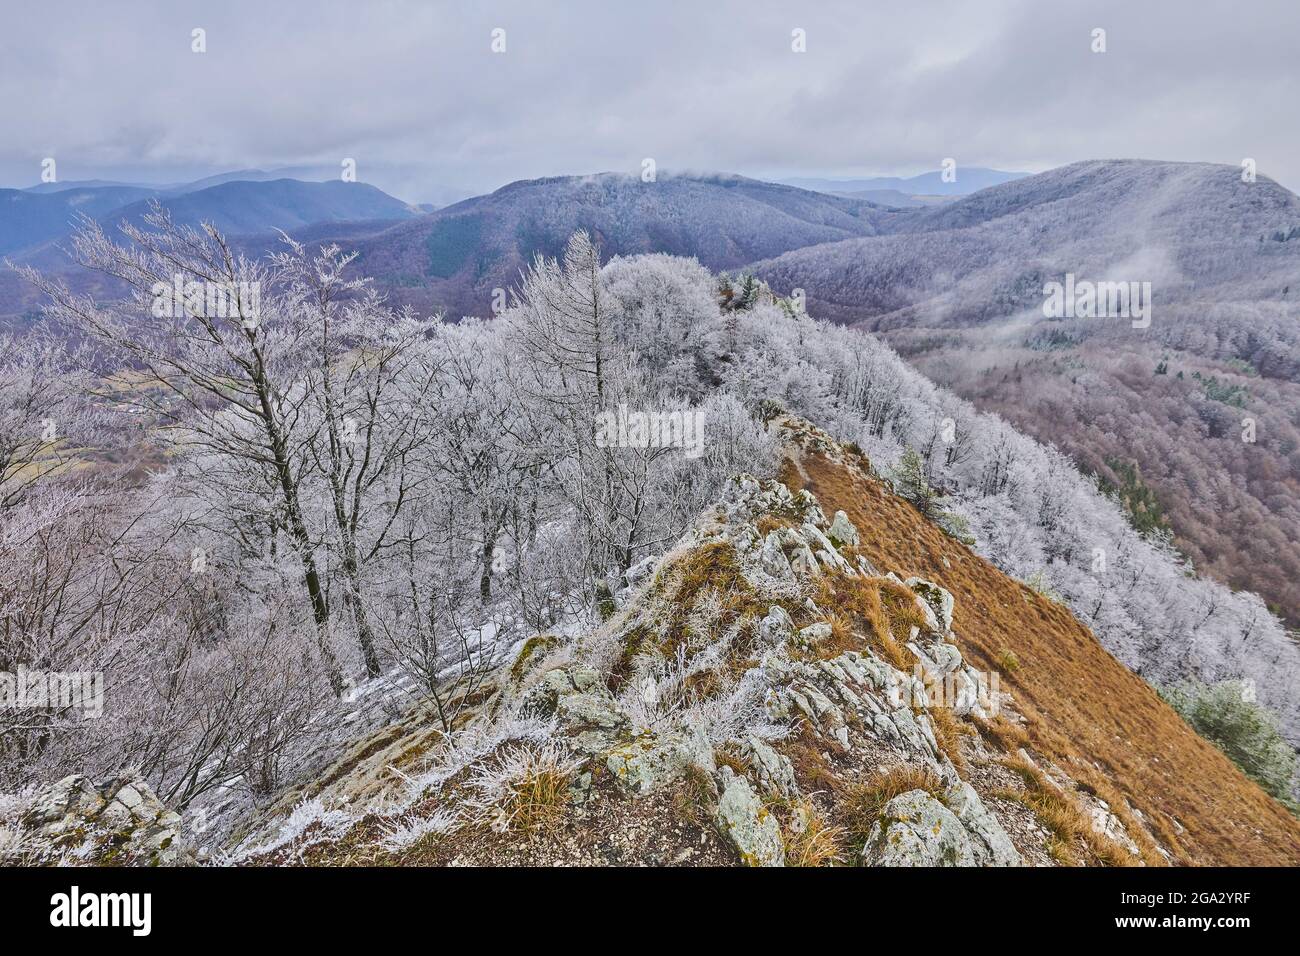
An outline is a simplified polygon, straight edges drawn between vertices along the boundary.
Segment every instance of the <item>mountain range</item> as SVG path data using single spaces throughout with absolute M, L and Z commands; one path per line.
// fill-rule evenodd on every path
M 1195 565 L 1234 586 L 1256 590 L 1293 623 L 1300 620 L 1300 506 L 1300 430 L 1300 343 L 1294 298 L 1300 291 L 1300 199 L 1265 176 L 1246 183 L 1237 167 L 1135 160 L 1081 162 L 1034 176 L 964 168 L 953 185 L 933 173 L 909 179 L 799 180 L 814 190 L 726 175 L 660 175 L 654 183 L 612 173 L 526 180 L 427 214 L 363 184 L 293 182 L 246 170 L 184 186 L 79 183 L 0 191 L 0 253 L 56 271 L 67 264 L 58 246 L 78 212 L 107 224 L 138 218 L 154 198 L 185 222 L 214 221 L 251 255 L 274 249 L 281 227 L 308 242 L 336 241 L 359 253 L 357 265 L 396 303 L 454 316 L 490 314 L 494 290 L 511 288 L 535 255 L 555 256 L 575 229 L 590 230 L 607 258 L 651 251 L 693 256 L 712 270 L 752 270 L 781 293 L 803 288 L 810 313 L 880 333 L 925 374 L 1063 450 L 1125 501 L 1146 531 L 1171 532 Z M 1044 284 L 1066 278 L 1150 282 L 1154 304 L 1150 328 L 1136 329 L 1128 322 L 1044 317 Z M 33 293 L 7 271 L 0 275 L 0 319 L 13 323 L 38 305 Z M 71 283 L 109 295 L 113 287 L 94 277 L 66 271 Z M 892 203 L 859 198 L 884 192 Z
M 795 178 L 780 180 L 790 185 L 813 191 L 853 195 L 872 193 L 899 196 L 906 198 L 917 197 L 965 196 L 980 190 L 1029 176 L 1023 172 L 1012 172 L 979 167 L 955 167 L 948 178 L 940 171 L 931 171 L 910 177 L 830 178 Z
M 338 179 L 310 182 L 248 170 L 212 177 L 189 184 L 163 186 L 92 181 L 47 183 L 25 189 L 0 189 L 0 254 L 32 254 L 51 241 L 67 237 L 82 216 L 91 218 L 110 228 L 125 220 L 138 225 L 154 201 L 160 203 L 179 222 L 191 225 L 209 221 L 229 236 L 295 228 L 323 222 L 412 218 L 426 211 L 396 199 L 365 183 L 346 183 Z
M 927 376 L 1005 417 L 1042 441 L 1057 445 L 1136 507 L 1135 520 L 1156 529 L 1168 527 L 1196 565 L 1235 587 L 1256 590 L 1293 623 L 1300 620 L 1300 550 L 1293 532 L 1300 524 L 1300 458 L 1300 337 L 1296 298 L 1300 283 L 1300 199 L 1268 178 L 1244 183 L 1238 167 L 1144 161 L 1083 162 L 978 192 L 948 205 L 911 211 L 892 220 L 891 234 L 796 250 L 752 267 L 778 290 L 805 288 L 810 313 L 880 333 Z M 1126 319 L 1057 319 L 1044 316 L 1044 286 L 1069 274 L 1081 279 L 1150 282 L 1153 304 L 1150 327 L 1138 329 Z
M 396 303 L 454 315 L 488 315 L 494 290 L 512 287 L 536 254 L 554 258 L 574 231 L 585 228 L 597 239 L 605 256 L 658 252 L 692 256 L 712 269 L 734 269 L 796 248 L 885 232 L 899 212 L 872 203 L 734 176 L 662 176 L 650 184 L 629 176 L 609 173 L 514 182 L 497 190 L 355 240 L 359 269 L 379 279 Z M 328 225 L 310 231 L 311 239 L 335 238 Z M 272 238 L 248 242 L 252 252 L 271 246 Z

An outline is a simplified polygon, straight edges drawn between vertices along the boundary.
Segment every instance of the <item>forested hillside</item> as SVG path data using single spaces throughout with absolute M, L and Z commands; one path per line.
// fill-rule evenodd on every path
M 232 256 L 220 233 L 185 231 L 156 216 L 122 247 L 91 224 L 75 248 L 85 267 L 124 276 L 137 290 L 129 301 L 98 304 L 28 270 L 51 303 L 44 316 L 54 342 L 84 341 L 95 359 L 29 338 L 5 350 L 2 577 L 5 617 L 26 622 L 4 659 L 34 670 L 102 672 L 113 689 L 100 720 L 48 708 L 4 727 L 0 772 L 8 789 L 83 772 L 97 777 L 133 767 L 169 806 L 202 810 L 227 826 L 337 759 L 360 733 L 416 702 L 451 742 L 501 668 L 530 638 L 562 639 L 598 628 L 739 472 L 774 476 L 780 448 L 767 423 L 783 411 L 807 419 L 848 445 L 948 536 L 1024 583 L 1017 596 L 1053 619 L 1077 618 L 1113 656 L 1154 683 L 1248 677 L 1293 740 L 1300 725 L 1297 649 L 1260 599 L 1194 576 L 1167 543 L 1137 534 L 1116 504 L 1064 457 L 929 382 L 871 336 L 816 320 L 757 284 L 717 277 L 696 262 L 659 254 L 602 260 L 587 234 L 573 236 L 559 260 L 539 260 L 521 281 L 516 304 L 495 320 L 448 323 L 395 312 L 369 291 L 345 253 L 293 245 L 259 263 Z M 157 283 L 170 284 L 178 267 L 189 277 L 223 276 L 223 288 L 261 288 L 257 313 L 156 310 Z M 145 479 L 109 463 L 140 441 L 156 445 L 161 463 Z M 696 583 L 731 601 L 725 568 Z M 966 594 L 972 611 L 998 617 L 985 595 Z M 868 541 L 890 533 L 857 517 Z
M 804 288 L 811 312 L 881 333 L 924 374 L 1066 453 L 1081 467 L 1117 487 L 1136 474 L 1195 566 L 1236 588 L 1258 591 L 1294 624 L 1300 617 L 1300 551 L 1294 531 L 1300 524 L 1300 453 L 1300 328 L 1295 297 L 1300 287 L 1300 199 L 1264 176 L 1246 183 L 1239 168 L 1189 163 L 1101 161 L 1076 164 L 981 191 L 946 206 L 910 211 L 894 221 L 896 234 L 798 250 L 754 267 L 780 291 Z M 1136 329 L 1128 319 L 1046 318 L 1044 285 L 1068 274 L 1082 279 L 1150 282 L 1153 304 L 1149 327 Z

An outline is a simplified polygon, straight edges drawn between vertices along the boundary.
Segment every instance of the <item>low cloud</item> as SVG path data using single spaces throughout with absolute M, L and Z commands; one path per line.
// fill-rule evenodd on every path
M 666 2 L 652 4 L 422 3 L 140 3 L 127 9 L 85 0 L 52 3 L 6 24 L 0 42 L 0 95 L 6 104 L 0 183 L 25 186 L 37 181 L 42 158 L 56 157 L 61 179 L 112 178 L 160 182 L 242 167 L 336 166 L 355 157 L 361 178 L 412 201 L 442 201 L 522 178 L 603 170 L 639 171 L 642 158 L 653 157 L 660 168 L 725 170 L 760 176 L 916 173 L 953 156 L 959 164 L 1038 170 L 1085 158 L 1138 157 L 1239 163 L 1247 156 L 1284 185 L 1300 186 L 1300 129 L 1288 120 L 1300 89 L 1292 44 L 1300 28 L 1300 6 L 1289 0 L 1241 3 L 942 1 L 874 8 L 860 3 Z M 205 30 L 207 53 L 190 51 L 195 28 Z M 806 53 L 791 51 L 794 29 L 806 31 Z M 1091 51 L 1096 28 L 1106 30 L 1106 53 Z M 495 28 L 505 29 L 505 53 L 491 52 Z

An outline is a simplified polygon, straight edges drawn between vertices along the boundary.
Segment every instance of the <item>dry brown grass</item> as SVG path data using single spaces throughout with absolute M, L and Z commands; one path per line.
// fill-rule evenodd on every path
M 510 829 L 529 830 L 535 827 L 550 824 L 563 814 L 570 778 L 570 774 L 554 769 L 545 769 L 530 774 L 511 784 L 509 796 L 502 808 Z
M 794 526 L 795 522 L 789 518 L 768 514 L 764 514 L 757 519 L 756 526 L 759 533 L 764 537 L 773 531 L 778 531 Z
M 846 650 L 861 650 L 867 647 L 900 671 L 909 672 L 911 668 L 910 656 L 903 645 L 912 625 L 918 618 L 923 622 L 924 618 L 909 589 L 905 601 L 897 590 L 901 586 L 885 579 L 851 578 L 825 575 L 816 580 L 814 600 L 818 607 L 829 612 L 833 630 L 839 624 L 840 636 L 827 644 L 833 652 L 826 655 L 832 657 Z
M 1075 798 L 1048 781 L 1040 770 L 1020 758 L 1011 758 L 1004 763 L 1022 779 L 1025 791 L 1003 790 L 998 795 L 1021 803 L 1031 809 L 1052 835 L 1047 847 L 1049 853 L 1060 865 L 1080 865 L 1101 864 L 1111 866 L 1137 866 L 1138 859 L 1095 830 L 1088 814 Z
M 1029 726 L 1026 744 L 1071 774 L 1088 767 L 1111 782 L 1116 795 L 1140 811 L 1163 846 L 1184 863 L 1294 865 L 1300 860 L 1300 822 L 1250 780 L 1218 750 L 1201 738 L 1139 678 L 1114 659 L 1067 609 L 1032 592 L 920 517 L 910 505 L 859 471 L 810 453 L 797 467 L 787 462 L 782 478 L 795 491 L 806 487 L 817 496 L 826 514 L 842 508 L 862 534 L 861 552 L 878 568 L 925 577 L 952 591 L 955 599 L 954 628 L 963 654 L 973 667 L 992 670 L 1003 648 L 1034 664 L 1002 677 Z
M 972 723 L 978 733 L 987 741 L 1000 749 L 1003 753 L 1012 754 L 1022 748 L 1030 746 L 1030 736 L 1024 728 L 1008 719 L 1004 714 L 999 714 L 989 721 L 972 716 Z
M 687 766 L 679 785 L 674 789 L 672 799 L 674 808 L 680 817 L 687 822 L 701 828 L 712 826 L 712 815 L 710 811 L 717 798 L 716 788 L 706 770 L 692 764 Z
M 966 762 L 960 746 L 960 737 L 976 732 L 969 723 L 961 721 L 949 707 L 933 706 L 926 712 L 940 749 L 949 759 L 960 773 L 966 771 Z
M 521 745 L 500 750 L 494 759 L 477 768 L 470 778 L 470 784 L 476 795 L 469 801 L 476 823 L 496 831 L 526 831 L 553 824 L 564 815 L 575 762 L 551 744 L 541 746 Z
M 830 824 L 818 808 L 808 800 L 800 800 L 793 804 L 783 816 L 782 825 L 786 865 L 794 867 L 811 867 L 832 866 L 844 861 L 846 832 L 843 828 Z
M 921 790 L 937 797 L 943 793 L 943 786 L 937 776 L 927 768 L 905 765 L 880 772 L 867 782 L 846 787 L 838 805 L 838 814 L 856 852 L 865 844 L 872 828 L 879 818 L 886 804 L 895 797 L 914 790 Z
M 766 614 L 768 605 L 759 602 L 742 574 L 733 546 L 725 542 L 709 542 L 691 550 L 668 566 L 660 570 L 651 593 L 669 601 L 674 610 L 659 634 L 644 626 L 635 627 L 626 636 L 620 657 L 611 670 L 609 684 L 611 691 L 621 688 L 631 671 L 633 659 L 652 641 L 660 653 L 671 659 L 682 645 L 689 647 L 692 639 L 690 616 L 706 591 L 717 591 L 723 602 L 723 616 L 719 624 L 720 630 L 744 614 Z M 704 647 L 709 641 L 699 640 Z
M 729 747 L 725 746 L 715 749 L 714 754 L 715 763 L 720 767 L 726 766 L 738 774 L 744 776 L 748 771 L 748 765 L 742 757 Z
M 842 782 L 832 766 L 823 754 L 824 742 L 815 734 L 807 723 L 803 722 L 798 727 L 796 735 L 784 742 L 781 749 L 791 762 L 797 783 L 804 792 L 824 791 L 834 794 L 842 788 Z

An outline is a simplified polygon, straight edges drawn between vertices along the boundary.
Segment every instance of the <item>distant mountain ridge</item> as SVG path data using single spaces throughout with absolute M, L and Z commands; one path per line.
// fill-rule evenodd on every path
M 1159 511 L 1197 566 L 1236 587 L 1257 591 L 1293 624 L 1300 623 L 1300 504 L 1300 198 L 1265 176 L 1246 183 L 1238 166 L 1139 160 L 1086 161 L 993 187 L 945 205 L 911 210 L 891 221 L 891 234 L 798 249 L 752 266 L 779 291 L 805 288 L 810 313 L 882 333 L 923 373 L 1070 454 L 1079 464 L 1116 488 L 1153 488 Z M 1084 279 L 1151 282 L 1154 304 L 1150 329 L 1134 329 L 1127 320 L 1049 319 L 1043 313 L 1044 285 L 1068 274 Z
M 983 189 L 1030 176 L 1030 173 L 998 170 L 980 167 L 963 167 L 959 165 L 954 168 L 952 181 L 946 180 L 942 171 L 931 171 L 908 177 L 887 176 L 862 178 L 791 178 L 780 181 L 803 189 L 840 194 L 868 191 L 890 190 L 909 196 L 957 196 L 968 195 Z
M 382 219 L 390 220 L 412 218 L 420 214 L 417 209 L 367 184 L 337 180 L 322 182 L 301 182 L 290 178 L 262 182 L 230 181 L 178 196 L 159 200 L 176 221 L 191 225 L 209 222 L 228 235 L 249 235 L 275 229 L 292 230 L 314 223 Z M 102 218 L 110 225 L 124 221 L 140 224 L 151 208 L 150 200 L 141 200 L 116 210 Z
M 11 189 L 0 189 L 0 255 L 6 255 L 44 243 L 68 233 L 73 222 L 81 215 L 97 218 L 113 210 L 154 195 L 147 187 L 113 185 L 98 187 L 74 187 L 54 192 L 35 193 Z
M 357 241 L 358 268 L 379 279 L 397 302 L 453 315 L 488 314 L 493 289 L 516 285 L 520 271 L 537 255 L 557 256 L 574 230 L 586 229 L 597 239 L 606 257 L 651 252 L 692 256 L 711 269 L 729 269 L 794 248 L 888 231 L 900 211 L 860 200 L 827 195 L 738 176 L 662 174 L 652 183 L 618 173 L 519 181 Z
M 305 182 L 249 170 L 220 175 L 189 184 L 170 185 L 124 184 L 93 180 L 76 183 L 46 183 L 24 189 L 0 189 L 0 256 L 33 251 L 45 244 L 68 235 L 82 215 L 113 226 L 125 219 L 139 224 L 153 200 L 168 208 L 177 220 L 192 225 L 208 220 L 232 236 L 280 229 L 295 229 L 316 222 L 412 218 L 424 212 L 363 182 L 346 183 L 337 178 L 318 182 Z

